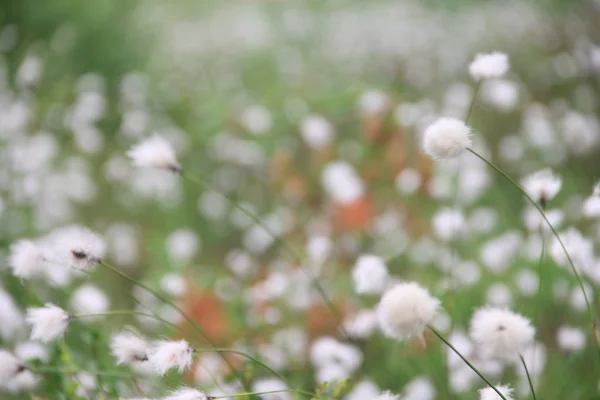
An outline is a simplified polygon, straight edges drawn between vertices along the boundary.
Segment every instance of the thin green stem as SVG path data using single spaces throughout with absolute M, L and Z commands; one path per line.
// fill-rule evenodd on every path
M 295 393 L 300 394 L 314 398 L 320 398 L 314 393 L 313 393 L 297 389 L 283 389 L 281 390 L 268 391 L 256 392 L 252 392 L 232 394 L 220 396 L 211 396 L 212 399 L 216 399 L 236 397 L 250 396 L 277 393 Z
M 474 94 L 467 112 L 467 114 L 465 118 L 465 123 L 466 125 L 472 112 L 478 96 L 479 91 L 481 86 L 482 80 L 481 80 L 479 81 L 478 81 L 475 87 Z
M 595 320 L 593 312 L 582 280 L 576 268 L 572 259 L 558 233 L 546 216 L 543 210 L 538 203 L 531 198 L 522 187 L 518 184 L 507 174 L 504 171 L 469 147 L 467 150 L 484 162 L 508 181 L 519 190 L 540 213 L 561 246 L 567 258 L 571 268 L 578 282 L 584 296 L 585 301 L 590 320 L 593 324 Z
M 545 242 L 543 233 L 540 227 L 540 237 L 542 242 L 542 246 L 539 260 L 538 265 L 538 290 L 535 307 L 536 309 L 535 314 L 536 322 L 536 326 L 540 326 L 540 312 L 542 300 L 541 296 L 543 279 L 542 278 L 542 266 L 545 253 Z M 537 346 L 538 348 L 537 342 L 534 346 L 534 355 L 537 351 Z M 536 358 L 534 357 L 534 363 Z
M 287 381 L 283 376 L 263 362 L 249 354 L 239 350 L 230 348 L 209 348 L 207 349 L 195 349 L 194 348 L 195 352 L 202 353 L 212 352 L 223 353 L 228 353 L 237 354 L 244 357 L 253 362 L 261 366 L 285 382 Z
M 458 355 L 477 375 L 490 387 L 504 400 L 507 400 L 505 396 L 473 365 L 447 340 L 439 333 L 436 329 L 429 325 L 426 325 L 441 341 Z
M 325 291 L 312 271 L 304 266 L 300 255 L 283 240 L 263 223 L 257 215 L 251 212 L 224 194 L 217 190 L 204 180 L 186 173 L 182 170 L 180 174 L 183 178 L 216 193 L 226 200 L 235 208 L 243 213 L 259 226 L 264 229 L 267 234 L 273 239 L 276 245 L 284 249 L 292 259 L 298 262 L 299 266 L 311 281 L 311 285 L 315 288 L 330 311 L 340 322 L 340 331 L 346 336 L 348 336 L 345 331 L 342 324 L 343 316 L 327 295 Z
M 110 270 L 133 284 L 144 289 L 161 301 L 175 309 L 206 341 L 211 347 L 216 347 L 213 341 L 206 333 L 192 318 L 173 302 L 162 295 L 155 290 L 141 282 L 133 278 L 116 268 L 103 261 L 102 260 L 99 264 Z M 245 381 L 243 377 L 224 355 L 220 355 L 232 371 L 237 375 L 245 389 L 247 390 Z
M 532 394 L 534 400 L 538 400 L 537 399 L 533 385 L 530 374 L 525 361 L 522 355 L 519 355 L 521 362 L 525 370 L 527 377 L 528 381 Z

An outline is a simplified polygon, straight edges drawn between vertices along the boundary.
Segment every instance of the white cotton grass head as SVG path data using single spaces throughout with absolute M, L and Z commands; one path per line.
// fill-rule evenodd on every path
M 106 252 L 106 242 L 102 237 L 86 228 L 78 226 L 68 226 L 70 227 L 60 228 L 50 233 L 46 241 L 48 254 L 47 258 L 50 262 L 57 264 L 52 268 L 72 268 L 76 270 L 83 270 L 88 269 L 101 262 Z
M 44 272 L 44 260 L 42 247 L 34 241 L 30 240 L 20 240 L 10 246 L 10 254 L 8 260 L 8 264 L 12 271 L 14 276 L 24 279 L 30 279 Z
M 90 284 L 85 284 L 78 288 L 74 291 L 70 301 L 72 310 L 78 314 L 100 314 L 105 312 L 109 309 L 110 301 L 106 294 L 98 288 Z
M 0 348 L 0 381 L 4 383 L 9 381 L 13 379 L 20 373 L 26 370 L 25 366 L 19 359 L 9 352 Z
M 192 364 L 192 359 L 193 349 L 189 347 L 188 341 L 183 340 L 179 340 L 177 341 L 159 341 L 155 342 L 149 352 L 149 360 L 157 373 L 162 376 L 170 369 L 177 368 L 178 372 L 181 373 Z
M 181 168 L 174 149 L 170 143 L 164 138 L 155 133 L 154 135 L 141 141 L 130 149 L 126 154 L 132 161 L 135 166 L 143 168 L 152 168 L 166 170 L 173 172 L 180 172 Z
M 69 324 L 71 317 L 68 313 L 59 307 L 50 303 L 46 303 L 44 307 L 27 309 L 26 318 L 26 322 L 31 326 L 31 339 L 43 342 L 49 342 L 57 339 L 63 335 Z
M 49 353 L 47 349 L 41 343 L 34 341 L 27 341 L 19 343 L 15 346 L 14 351 L 15 355 L 20 359 L 24 361 L 36 360 L 40 360 L 46 363 L 49 359 Z
M 481 355 L 486 358 L 492 358 L 505 361 L 515 361 L 526 348 L 534 339 L 535 330 L 528 319 L 507 309 L 492 307 L 484 307 L 477 310 L 473 315 L 470 326 L 470 337 L 480 351 Z
M 375 398 L 374 400 L 398 400 L 400 395 L 394 394 L 390 391 L 385 391 Z
M 3 340 L 8 341 L 20 336 L 25 325 L 25 322 L 23 314 L 14 301 L 10 294 L 0 288 L 0 336 Z
M 150 348 L 149 343 L 143 338 L 130 331 L 123 331 L 112 336 L 110 344 L 111 353 L 117 360 L 117 365 L 125 364 L 129 364 L 148 361 L 148 355 Z
M 477 80 L 499 78 L 506 74 L 509 68 L 509 62 L 508 57 L 506 54 L 499 52 L 491 52 L 493 53 L 485 54 L 481 53 L 477 54 L 469 66 L 469 72 L 473 79 Z
M 548 201 L 552 200 L 557 194 L 559 192 L 562 185 L 562 179 L 553 173 L 551 169 L 543 169 L 524 178 L 521 182 L 521 184 L 526 193 L 535 201 L 544 207 Z
M 180 388 L 176 390 L 170 394 L 162 398 L 162 400 L 207 400 L 207 396 L 202 392 L 196 389 L 191 388 L 187 388 L 183 387 L 185 388 Z
M 479 390 L 479 400 L 503 400 L 494 389 L 489 387 Z M 512 394 L 514 390 L 507 385 L 495 385 L 495 388 L 508 400 L 514 400 Z
M 379 325 L 383 333 L 388 337 L 400 340 L 408 339 L 415 336 L 421 337 L 427 324 L 431 323 L 438 309 L 440 304 L 439 300 L 430 295 L 429 291 L 416 283 L 412 282 L 398 284 L 383 295 L 380 302 L 377 307 L 377 316 Z
M 438 119 L 426 128 L 423 135 L 423 148 L 426 154 L 437 160 L 450 159 L 457 157 L 471 145 L 471 128 L 462 121 L 458 119 L 449 117 L 443 117 Z
M 332 161 L 324 167 L 321 177 L 322 186 L 331 198 L 336 202 L 343 205 L 352 204 L 361 198 L 364 194 L 365 190 L 363 181 L 352 166 L 346 162 L 342 161 Z
M 384 260 L 380 257 L 370 254 L 363 254 L 357 259 L 352 272 L 352 276 L 356 292 L 360 294 L 379 294 L 386 288 L 388 281 L 388 271 Z
M 306 144 L 311 148 L 315 150 L 319 150 L 328 146 L 334 138 L 334 132 L 333 127 L 329 121 L 320 115 L 313 114 L 308 116 L 301 121 L 300 132 Z

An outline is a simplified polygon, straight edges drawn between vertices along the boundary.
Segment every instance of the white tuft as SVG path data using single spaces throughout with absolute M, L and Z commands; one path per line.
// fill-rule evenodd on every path
M 478 347 L 482 355 L 487 358 L 493 358 L 508 361 L 513 361 L 518 358 L 525 349 L 534 339 L 535 331 L 528 319 L 520 315 L 505 309 L 488 307 L 484 307 L 476 311 L 472 318 L 470 328 L 470 336 L 473 341 Z
M 352 276 L 356 292 L 360 294 L 381 294 L 385 289 L 388 282 L 388 271 L 384 261 L 381 257 L 369 254 L 363 254 L 357 259 L 352 272 Z
M 553 173 L 551 169 L 543 169 L 524 178 L 521 182 L 521 184 L 526 193 L 535 201 L 544 206 L 549 201 L 555 197 L 561 188 L 562 182 L 561 178 Z
M 8 382 L 15 378 L 16 376 L 24 371 L 24 365 L 19 359 L 9 352 L 5 350 L 0 350 L 0 381 L 3 385 Z
M 431 323 L 440 304 L 439 300 L 431 296 L 428 290 L 413 282 L 399 284 L 385 293 L 382 298 L 377 308 L 377 315 L 380 328 L 387 337 L 402 340 L 415 336 L 421 336 L 427 324 Z
M 124 331 L 112 336 L 110 346 L 112 355 L 117 359 L 117 365 L 148 361 L 148 354 L 150 347 L 147 341 L 131 332 L 127 331 Z
M 8 261 L 8 265 L 12 268 L 14 276 L 25 279 L 29 279 L 42 273 L 44 269 L 44 261 L 42 248 L 32 240 L 21 240 L 10 246 L 10 253 Z
M 39 340 L 42 342 L 49 342 L 57 339 L 63 335 L 70 321 L 70 317 L 68 313 L 62 309 L 48 302 L 44 307 L 38 308 L 31 308 L 27 309 L 26 321 L 31 327 L 31 340 Z
M 131 158 L 134 165 L 138 167 L 162 169 L 174 172 L 180 172 L 181 170 L 180 164 L 178 163 L 175 151 L 169 142 L 159 135 L 155 134 L 155 135 L 142 141 L 134 146 L 127 152 L 127 156 Z
M 48 236 L 47 241 L 49 254 L 47 259 L 51 262 L 57 264 L 53 268 L 72 268 L 78 270 L 82 270 L 90 268 L 94 266 L 101 261 L 106 252 L 106 243 L 102 237 L 87 229 L 79 226 L 70 226 L 55 230 Z
M 454 118 L 444 117 L 438 119 L 424 130 L 423 145 L 424 151 L 434 159 L 450 159 L 458 156 L 471 145 L 471 128 L 462 121 Z
M 206 400 L 207 396 L 202 392 L 198 390 L 190 388 L 180 388 L 173 392 L 167 396 L 162 398 L 162 400 Z
M 188 341 L 183 340 L 177 341 L 157 341 L 150 350 L 149 355 L 149 360 L 158 374 L 162 376 L 171 368 L 177 368 L 178 372 L 181 373 L 191 365 L 192 359 L 193 349 L 189 347 Z
M 489 387 L 479 390 L 479 400 L 503 400 L 494 389 Z M 494 385 L 507 400 L 513 400 L 512 393 L 513 389 L 506 385 Z
M 500 78 L 509 70 L 509 62 L 508 57 L 506 54 L 499 52 L 494 52 L 489 54 L 477 54 L 469 66 L 469 74 L 477 81 L 484 79 Z

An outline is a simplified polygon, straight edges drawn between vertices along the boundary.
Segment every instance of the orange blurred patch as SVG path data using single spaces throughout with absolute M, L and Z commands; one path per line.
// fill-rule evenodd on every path
M 340 230 L 356 230 L 364 228 L 370 221 L 374 213 L 374 207 L 371 199 L 367 196 L 363 196 L 362 198 L 350 204 L 344 205 L 336 205 L 334 221 L 335 226 Z
M 210 292 L 195 290 L 189 290 L 187 296 L 184 301 L 184 305 L 186 313 L 212 338 L 216 340 L 220 343 L 228 343 L 231 339 L 231 321 L 226 311 L 221 302 L 216 295 Z

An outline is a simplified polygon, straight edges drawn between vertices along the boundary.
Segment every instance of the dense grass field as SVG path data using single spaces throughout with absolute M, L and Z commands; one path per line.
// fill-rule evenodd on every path
M 523 1 L 183 1 L 133 0 L 95 2 L 7 0 L 0 5 L 0 399 L 135 399 L 202 400 L 209 398 L 392 400 L 475 399 L 600 399 L 600 336 L 597 331 L 600 260 L 595 252 L 600 236 L 599 110 L 600 76 L 600 10 L 595 2 Z

